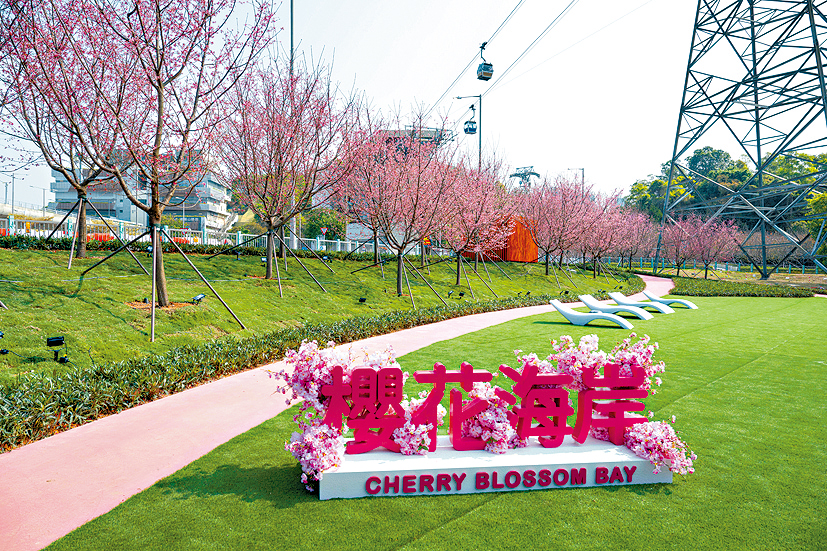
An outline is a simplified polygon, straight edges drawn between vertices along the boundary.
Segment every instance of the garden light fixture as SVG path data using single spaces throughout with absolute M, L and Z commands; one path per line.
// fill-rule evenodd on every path
M 200 303 L 206 296 L 206 295 L 202 293 L 193 297 L 192 300 L 193 304 L 200 304 Z

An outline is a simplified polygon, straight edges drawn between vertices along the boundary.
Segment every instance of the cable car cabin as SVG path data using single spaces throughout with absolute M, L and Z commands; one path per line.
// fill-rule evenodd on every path
M 477 74 L 477 78 L 480 80 L 487 81 L 491 79 L 493 75 L 493 64 L 483 61 L 478 67 Z
M 476 134 L 477 130 L 477 125 L 476 121 L 472 120 L 469 120 L 464 123 L 464 133 L 467 134 Z

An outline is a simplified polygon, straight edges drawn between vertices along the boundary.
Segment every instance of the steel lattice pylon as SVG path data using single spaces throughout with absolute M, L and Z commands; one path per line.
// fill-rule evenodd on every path
M 767 264 L 767 233 L 774 232 L 783 237 L 783 246 L 789 249 L 787 257 L 797 251 L 825 271 L 824 255 L 816 254 L 827 237 L 824 215 L 805 216 L 806 197 L 813 192 L 827 192 L 827 165 L 819 165 L 816 172 L 803 176 L 785 179 L 768 171 L 770 164 L 781 156 L 795 157 L 796 152 L 822 152 L 827 150 L 827 90 L 825 86 L 825 41 L 827 37 L 827 0 L 699 0 L 697 10 L 663 211 L 663 225 L 691 212 L 710 218 L 723 217 L 749 221 L 747 237 L 740 247 L 766 279 L 772 273 Z M 700 138 L 711 133 L 725 134 L 729 140 L 734 140 L 757 169 L 749 180 L 735 187 L 727 187 L 689 169 L 680 160 Z M 794 223 L 821 219 L 819 235 L 809 235 L 814 243 L 803 246 L 807 238 L 799 239 L 790 232 Z M 704 197 L 697 185 L 704 182 L 725 190 L 724 196 Z M 687 178 L 681 183 L 687 192 L 670 198 L 679 175 Z M 747 245 L 753 235 L 760 236 L 760 245 Z M 657 256 L 662 245 L 659 237 Z

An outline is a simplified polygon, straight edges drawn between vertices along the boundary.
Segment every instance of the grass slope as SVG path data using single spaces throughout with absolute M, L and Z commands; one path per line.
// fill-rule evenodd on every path
M 58 372 L 69 367 L 52 362 L 52 354 L 45 346 L 45 337 L 65 335 L 70 359 L 81 367 L 138 355 L 163 353 L 169 349 L 229 335 L 243 337 L 309 321 L 322 322 L 412 308 L 407 292 L 400 298 L 395 292 L 395 264 L 388 261 L 383 270 L 372 268 L 353 274 L 349 273 L 369 263 L 331 260 L 332 273 L 316 259 L 304 259 L 306 265 L 328 292 L 324 293 L 294 259 L 289 259 L 287 271 L 281 264 L 284 298 L 279 297 L 277 280 L 262 280 L 264 271 L 259 257 L 221 256 L 211 260 L 193 254 L 192 261 L 249 329 L 242 329 L 179 255 L 165 255 L 165 266 L 171 302 L 185 303 L 201 292 L 208 296 L 200 305 L 187 304 L 177 309 L 156 311 L 156 342 L 149 343 L 150 318 L 148 309 L 142 311 L 128 305 L 151 295 L 151 281 L 124 252 L 82 277 L 81 272 L 105 256 L 103 252 L 90 253 L 89 259 L 75 259 L 71 270 L 67 270 L 68 251 L 0 250 L 0 299 L 9 309 L 0 311 L 0 330 L 6 334 L 1 347 L 17 354 L 0 356 L 0 383 L 11 380 L 17 373 L 33 371 Z M 491 282 L 480 264 L 480 277 L 469 270 L 467 274 L 476 297 L 483 300 L 529 292 L 535 295 L 561 293 L 553 276 L 545 277 L 542 265 L 514 263 L 502 265 L 510 280 L 494 266 L 486 265 Z M 467 288 L 455 287 L 455 263 L 445 262 L 430 268 L 424 275 L 442 297 L 454 292 L 448 301 L 473 300 Z M 576 288 L 561 275 L 561 287 L 573 294 L 624 286 L 627 291 L 643 288 L 638 277 L 628 283 L 581 275 L 572 275 Z M 420 278 L 408 274 L 417 307 L 441 305 L 440 301 Z M 139 254 L 139 259 L 149 267 L 147 254 Z M 360 297 L 368 299 L 363 305 L 357 301 Z M 494 290 L 489 291 L 481 278 Z
M 193 549 L 599 549 L 813 549 L 822 547 L 827 534 L 827 484 L 823 471 L 827 437 L 825 399 L 820 384 L 825 370 L 823 320 L 827 315 L 827 299 L 698 298 L 699 310 L 681 310 L 635 326 L 661 344 L 656 356 L 667 363 L 662 390 L 646 402 L 660 420 L 676 414 L 681 435 L 699 455 L 696 474 L 669 484 L 452 496 L 319 501 L 301 488 L 297 463 L 282 447 L 294 427 L 289 411 L 236 438 L 48 547 L 53 550 L 94 549 L 188 550 Z M 400 359 L 405 370 L 424 369 L 438 360 L 453 368 L 468 360 L 477 368 L 496 369 L 500 363 L 512 361 L 515 347 L 547 355 L 551 336 L 597 333 L 605 350 L 626 335 L 620 328 L 570 326 L 555 313 L 517 320 L 419 350 Z

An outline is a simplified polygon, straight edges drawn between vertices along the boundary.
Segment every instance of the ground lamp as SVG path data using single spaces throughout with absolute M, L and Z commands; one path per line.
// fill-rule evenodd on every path
M 53 361 L 60 363 L 68 363 L 69 360 L 67 355 L 59 356 L 59 354 L 62 348 L 55 348 L 64 346 L 65 340 L 63 336 L 58 336 L 54 337 L 46 337 L 46 346 L 52 348 L 53 348 L 53 355 L 54 353 Z
M 365 303 L 366 301 L 366 297 L 361 297 L 358 299 L 359 303 Z
M 201 301 L 205 298 L 205 294 L 201 293 L 202 294 L 198 294 L 192 298 L 192 303 L 195 304 L 200 304 Z
M 454 291 L 455 290 L 449 290 L 448 295 L 447 293 L 447 298 L 450 298 Z
M 458 296 L 460 297 L 464 297 L 465 293 L 463 292 L 459 292 Z

